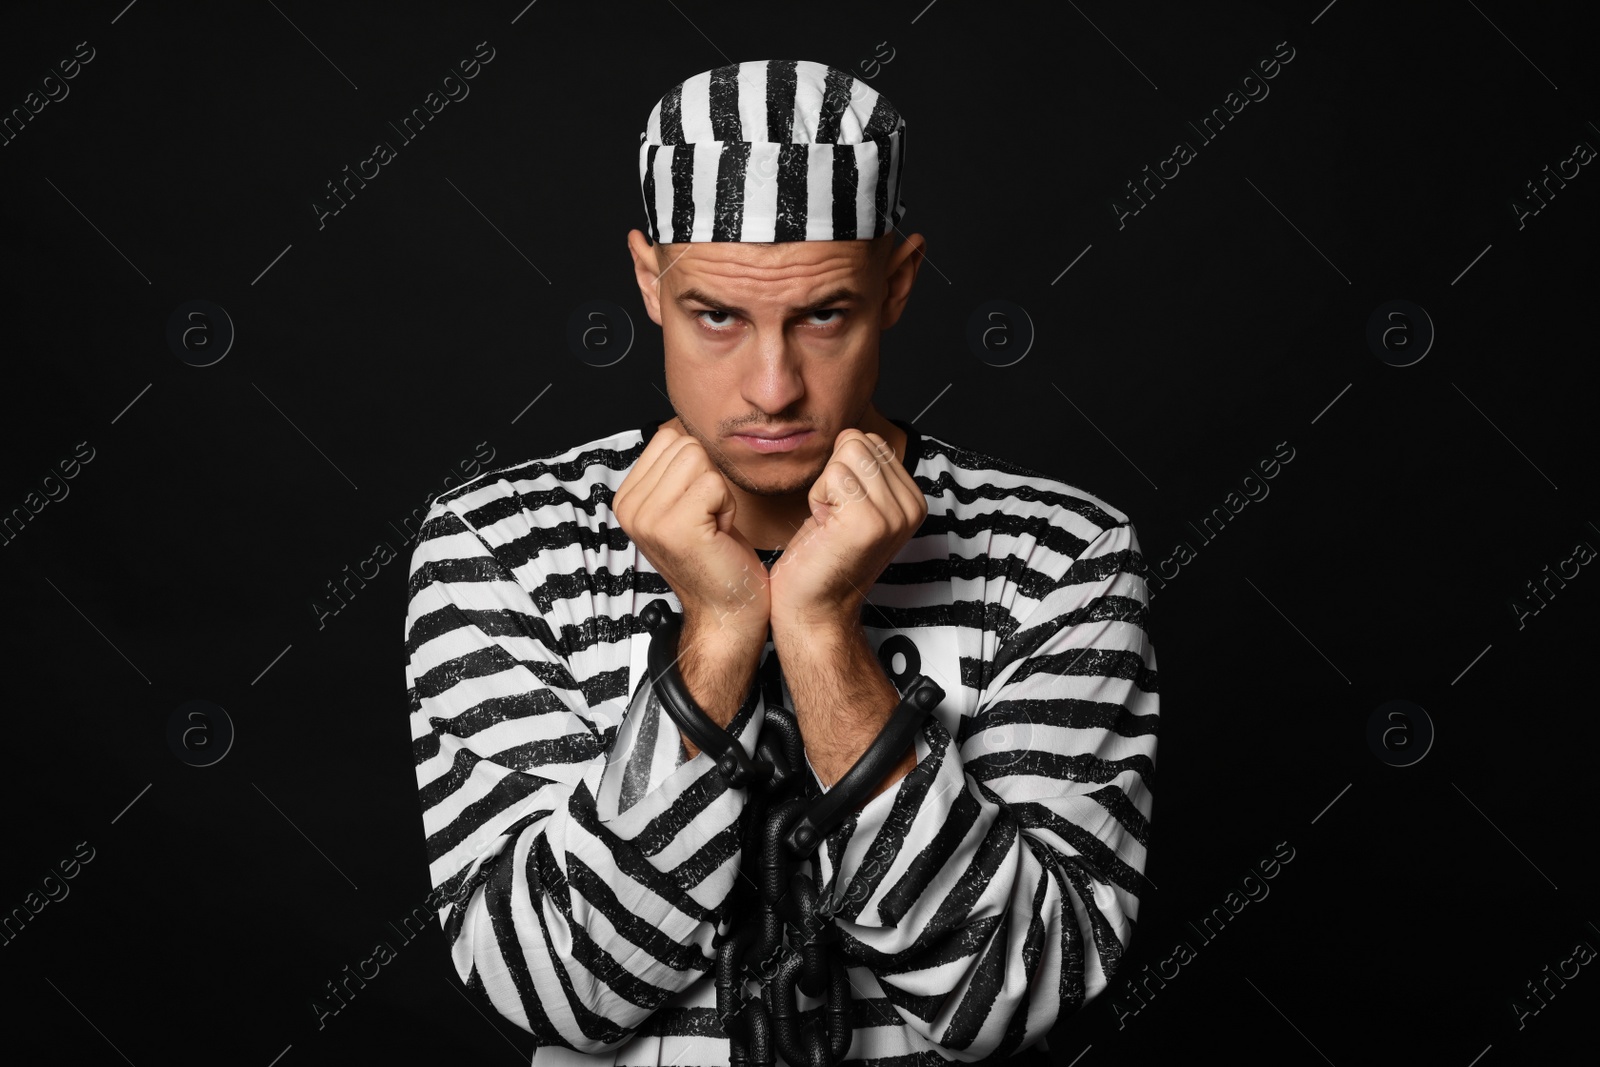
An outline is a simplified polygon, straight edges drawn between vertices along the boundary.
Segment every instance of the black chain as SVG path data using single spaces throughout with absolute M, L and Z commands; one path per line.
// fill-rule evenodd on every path
M 681 621 L 664 598 L 654 599 L 640 615 L 652 634 L 648 656 L 651 684 L 664 710 L 695 745 L 715 759 L 717 771 L 731 787 L 749 789 L 741 835 L 741 870 L 745 876 L 729 900 L 728 913 L 743 918 L 714 940 L 717 1016 L 730 1043 L 730 1067 L 774 1067 L 776 1054 L 792 1067 L 833 1067 L 843 1059 L 852 1041 L 850 985 L 842 956 L 836 949 L 835 901 L 820 898 L 814 854 L 825 838 L 855 810 L 900 759 L 928 714 L 944 698 L 944 690 L 924 675 L 915 675 L 883 729 L 847 773 L 821 796 L 808 795 L 803 742 L 794 712 L 768 701 L 753 760 L 733 735 L 715 723 L 690 697 L 676 664 Z M 796 990 L 825 1003 L 803 1026 Z M 745 992 L 749 980 L 761 984 L 758 995 Z

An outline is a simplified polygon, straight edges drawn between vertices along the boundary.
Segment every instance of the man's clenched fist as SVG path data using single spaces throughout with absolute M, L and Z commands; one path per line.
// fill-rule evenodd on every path
M 716 630 L 732 645 L 759 650 L 766 641 L 770 609 L 765 570 L 752 545 L 735 528 L 736 501 L 731 487 L 696 438 L 677 429 L 670 422 L 659 427 L 613 497 L 611 508 L 619 524 L 673 589 L 683 606 L 686 627 L 700 632 Z
M 839 433 L 831 459 L 807 494 L 812 513 L 785 547 L 769 574 L 772 629 L 812 626 L 855 627 L 868 590 L 921 525 L 927 514 L 927 503 L 922 491 L 883 438 L 851 427 Z

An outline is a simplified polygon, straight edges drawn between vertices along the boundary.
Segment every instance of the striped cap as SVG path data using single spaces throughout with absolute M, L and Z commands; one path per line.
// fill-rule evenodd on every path
M 905 124 L 896 108 L 872 87 L 847 72 L 820 63 L 794 60 L 765 60 L 726 65 L 693 76 L 672 87 L 656 104 L 640 137 L 639 169 L 651 242 L 752 242 L 871 239 L 898 225 L 906 210 L 899 197 L 905 146 Z

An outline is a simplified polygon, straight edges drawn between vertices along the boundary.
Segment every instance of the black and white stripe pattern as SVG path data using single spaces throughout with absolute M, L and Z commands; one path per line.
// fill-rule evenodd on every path
M 892 104 L 869 85 L 847 72 L 811 61 L 768 60 L 732 64 L 697 74 L 672 87 L 653 108 L 641 137 L 639 164 L 648 235 L 655 242 L 842 240 L 874 238 L 897 226 L 905 211 L 900 195 L 905 146 L 905 122 Z
M 411 727 L 431 883 L 456 900 L 439 911 L 458 976 L 510 1020 L 538 1037 L 534 1067 L 726 1065 L 729 1048 L 715 1017 L 713 936 L 742 918 L 739 832 L 745 794 L 722 783 L 705 753 L 688 760 L 637 664 L 649 634 L 636 613 L 659 595 L 679 609 L 678 598 L 616 523 L 609 502 L 646 443 L 636 428 L 482 476 L 435 499 L 412 557 L 405 631 Z M 853 991 L 851 1064 L 936 1066 L 1035 1049 L 1057 1019 L 1105 990 L 1131 940 L 1145 878 L 1159 699 L 1143 557 L 1127 517 L 1086 491 L 928 436 L 896 419 L 909 435 L 905 462 L 930 504 L 927 519 L 870 591 L 862 623 L 892 678 L 925 672 L 947 691 L 916 741 L 917 768 L 838 827 L 815 857 L 819 883 L 833 898 Z M 767 645 L 764 681 L 733 722 L 735 734 L 751 754 L 769 701 L 789 702 Z

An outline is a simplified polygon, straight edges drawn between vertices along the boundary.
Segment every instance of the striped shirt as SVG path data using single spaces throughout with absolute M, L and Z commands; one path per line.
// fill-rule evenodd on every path
M 678 597 L 616 522 L 609 503 L 660 420 L 481 476 L 434 499 L 411 558 L 406 626 L 408 701 L 431 884 L 448 901 L 438 911 L 460 979 L 506 1018 L 536 1036 L 535 1067 L 727 1064 L 730 1049 L 716 1017 L 713 938 L 751 915 L 738 840 L 747 791 L 726 786 L 706 753 L 687 759 L 678 729 L 653 697 L 646 670 L 649 633 L 637 613 L 659 596 L 681 612 Z M 1091 494 L 999 459 L 959 448 L 892 419 L 908 435 L 904 463 L 928 500 L 928 516 L 869 591 L 861 627 L 899 691 L 924 673 L 946 692 L 915 738 L 917 766 L 832 831 L 811 862 L 820 888 L 837 902 L 835 923 L 852 988 L 853 1039 L 845 1061 L 895 1067 L 997 1058 L 1040 1047 L 1054 1022 L 1105 990 L 1130 942 L 1145 879 L 1159 697 L 1143 559 L 1129 518 Z M 752 756 L 767 705 L 793 706 L 769 637 L 758 682 L 728 729 Z M 822 1001 L 797 990 L 802 1018 Z

